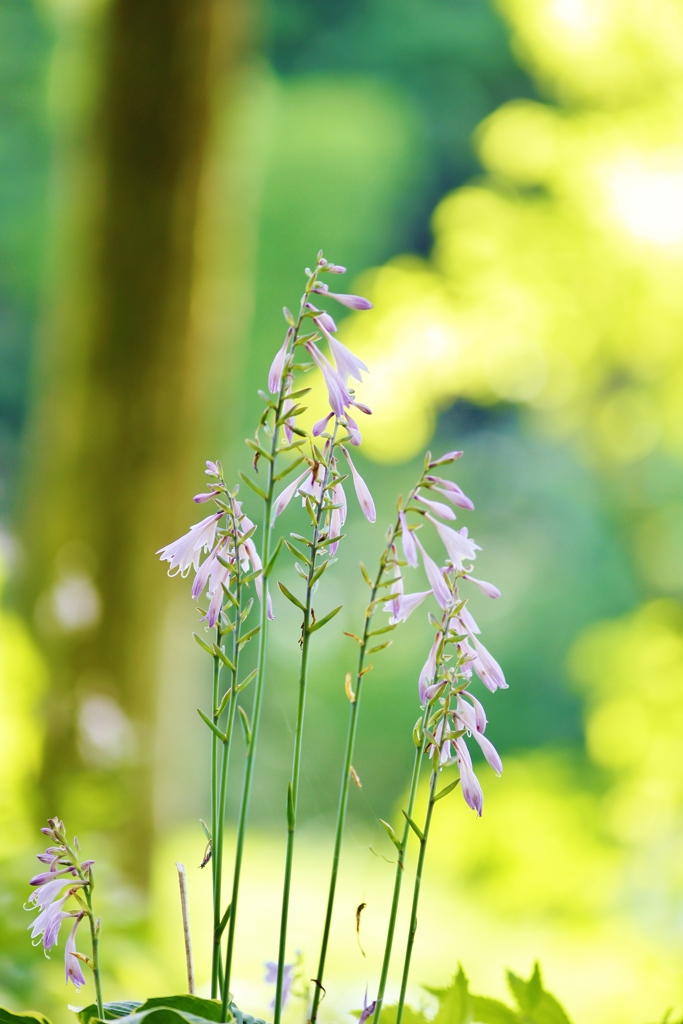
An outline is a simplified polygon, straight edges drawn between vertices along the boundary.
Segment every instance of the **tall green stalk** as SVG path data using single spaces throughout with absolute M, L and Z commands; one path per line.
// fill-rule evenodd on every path
M 287 933 L 296 824 L 300 778 L 304 718 L 308 678 L 308 667 L 311 633 L 315 625 L 312 615 L 313 586 L 320 575 L 316 562 L 319 549 L 321 529 L 329 510 L 327 491 L 330 479 L 339 422 L 335 419 L 334 430 L 326 448 L 323 478 L 319 498 L 314 513 L 312 539 L 309 543 L 310 555 L 306 585 L 299 681 L 299 694 L 291 779 L 288 787 L 287 802 L 287 840 L 278 954 L 278 964 L 275 999 L 274 1024 L 280 1024 L 282 1005 Z
M 213 833 L 214 889 L 214 919 L 212 961 L 212 998 L 216 998 L 221 970 L 221 940 L 226 923 L 221 908 L 223 853 L 228 772 L 237 703 L 241 624 L 242 620 L 242 601 L 241 564 L 238 556 L 235 561 L 234 594 L 231 600 L 235 613 L 233 636 L 227 723 L 222 746 L 222 756 L 220 778 L 216 787 L 215 774 L 212 781 L 217 790 L 216 819 Z M 238 524 L 233 497 L 230 502 L 231 513 L 230 520 L 235 553 L 239 548 L 239 535 Z M 219 726 L 221 705 L 216 698 L 213 710 L 214 725 Z M 213 738 L 218 743 L 218 738 L 214 733 Z
M 89 883 L 85 888 L 84 895 L 88 910 L 88 915 L 91 937 L 92 959 L 93 963 L 92 970 L 95 988 L 98 1018 L 104 1019 L 104 1014 L 99 961 L 99 926 L 94 916 L 92 904 L 92 892 L 93 884 L 92 869 L 90 868 L 88 872 Z
M 380 558 L 379 568 L 375 580 L 371 584 L 371 598 L 366 610 L 362 637 L 357 639 L 359 643 L 359 652 L 355 680 L 355 689 L 349 694 L 350 704 L 349 720 L 337 815 L 330 882 L 321 947 L 310 1018 L 311 1024 L 315 1023 L 323 991 L 323 979 L 326 963 L 346 817 L 352 764 L 363 683 L 366 674 L 365 663 L 367 654 L 377 651 L 389 644 L 381 644 L 368 650 L 368 640 L 374 636 L 393 630 L 394 625 L 375 631 L 371 630 L 374 613 L 379 603 L 386 601 L 387 597 L 378 598 L 378 591 L 386 585 L 383 581 L 384 573 L 392 566 L 391 554 L 400 530 L 399 518 L 390 530 L 386 546 Z M 419 482 L 409 494 L 405 507 L 410 505 L 419 487 Z
M 417 915 L 427 845 L 433 812 L 434 805 L 437 798 L 436 788 L 438 779 L 438 765 L 433 768 L 430 780 L 429 799 L 422 834 L 419 840 L 419 851 L 414 886 L 408 937 L 399 999 L 396 1016 L 396 1024 L 401 1024 L 405 1002 L 406 992 L 418 920 Z M 438 751 L 436 757 L 438 763 Z
M 317 276 L 317 269 L 309 278 L 300 305 L 299 316 L 292 330 L 289 349 L 282 375 L 276 404 L 268 406 L 272 410 L 271 449 L 266 453 L 267 477 L 265 491 L 259 491 L 264 501 L 261 559 L 263 568 L 258 658 L 251 727 L 247 745 L 246 760 L 238 823 L 225 966 L 222 989 L 222 1021 L 227 1021 L 233 959 L 234 955 L 237 914 L 241 876 L 256 753 L 262 711 L 266 664 L 268 633 L 268 579 L 271 569 L 271 519 L 276 479 L 275 466 L 277 456 L 280 452 L 279 440 L 287 388 L 287 377 L 292 367 L 293 355 L 301 325 L 306 314 L 306 305 Z M 246 476 L 245 481 L 253 486 Z

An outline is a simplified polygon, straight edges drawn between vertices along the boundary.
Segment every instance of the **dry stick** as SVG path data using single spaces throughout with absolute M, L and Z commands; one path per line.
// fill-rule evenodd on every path
M 189 994 L 195 995 L 195 981 L 192 952 L 187 889 L 186 871 L 184 866 L 181 862 L 176 862 L 176 866 L 178 873 L 181 904 L 186 962 L 187 967 L 188 987 Z

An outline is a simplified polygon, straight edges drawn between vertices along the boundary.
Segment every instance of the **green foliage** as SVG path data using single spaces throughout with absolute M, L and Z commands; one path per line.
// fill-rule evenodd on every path
M 19 1013 L 15 1013 L 0 1007 L 0 1024 L 50 1024 L 49 1020 L 43 1015 L 37 1012 Z
M 221 1019 L 221 1001 L 183 994 L 180 995 L 150 998 L 143 1003 L 135 1002 L 117 1002 L 105 1004 L 105 1020 L 124 1018 L 130 1024 L 191 1024 L 203 1024 L 208 1021 L 217 1024 Z M 230 1010 L 234 1024 L 265 1024 L 265 1022 L 241 1011 L 231 1002 Z M 97 1021 L 97 1009 L 94 1003 L 77 1013 L 80 1024 L 87 1024 Z M 0 1024 L 13 1024 L 23 1018 L 11 1015 L 6 1022 L 0 1017 Z M 46 1018 L 40 1018 L 41 1024 Z
M 544 989 L 538 964 L 536 964 L 530 979 L 526 981 L 509 971 L 507 977 L 509 987 L 518 1007 L 514 1009 L 497 1000 L 470 993 L 467 978 L 461 966 L 451 984 L 445 988 L 425 988 L 438 999 L 438 1009 L 431 1024 L 570 1024 L 569 1018 L 557 1000 Z M 404 1024 L 425 1024 L 427 1018 L 422 1013 L 406 1008 L 403 1015 Z M 390 1006 L 382 1011 L 381 1024 L 394 1024 L 396 1016 L 396 1006 Z

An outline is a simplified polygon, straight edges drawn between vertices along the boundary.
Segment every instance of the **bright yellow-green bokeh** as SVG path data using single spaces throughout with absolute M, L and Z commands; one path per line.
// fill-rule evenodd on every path
M 378 307 L 373 314 L 354 317 L 343 332 L 344 339 L 365 358 L 373 371 L 362 394 L 376 413 L 366 428 L 368 450 L 380 460 L 399 461 L 418 452 L 429 438 L 437 411 L 460 397 L 483 403 L 520 402 L 540 412 L 554 431 L 580 434 L 597 457 L 631 463 L 660 446 L 681 457 L 683 450 L 683 141 L 683 7 L 665 0 L 616 3 L 596 0 L 510 0 L 502 5 L 523 61 L 551 92 L 548 103 L 517 101 L 500 108 L 479 127 L 475 140 L 486 177 L 445 197 L 434 214 L 435 249 L 431 261 L 398 258 L 360 282 Z

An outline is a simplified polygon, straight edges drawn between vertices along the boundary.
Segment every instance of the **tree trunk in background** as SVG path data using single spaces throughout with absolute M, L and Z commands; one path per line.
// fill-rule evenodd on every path
M 68 230 L 73 237 L 58 254 L 58 297 L 39 352 L 34 418 L 27 456 L 31 463 L 23 535 L 27 554 L 20 598 L 34 620 L 51 672 L 39 815 L 58 814 L 75 831 L 105 831 L 118 845 L 118 862 L 143 886 L 147 877 L 153 828 L 151 755 L 161 628 L 170 593 L 176 589 L 153 553 L 203 515 L 188 499 L 203 485 L 202 458 L 215 455 L 220 366 L 228 363 L 224 340 L 202 330 L 194 313 L 201 227 L 210 215 L 206 171 L 213 138 L 215 103 L 229 104 L 237 64 L 243 55 L 238 0 L 112 0 L 100 26 L 94 110 L 88 121 L 90 167 L 63 187 L 75 212 Z

